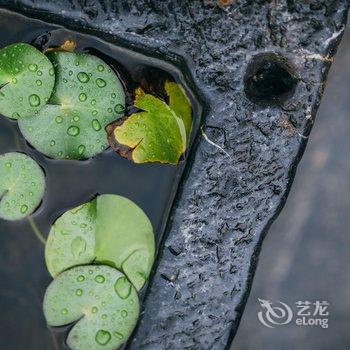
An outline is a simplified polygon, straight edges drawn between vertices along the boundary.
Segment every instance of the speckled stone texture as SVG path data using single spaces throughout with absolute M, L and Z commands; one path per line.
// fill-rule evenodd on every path
M 68 27 L 72 22 L 115 35 L 136 47 L 143 47 L 159 54 L 175 53 L 183 57 L 193 76 L 194 81 L 209 106 L 169 221 L 168 231 L 160 251 L 159 259 L 144 302 L 144 310 L 138 327 L 128 345 L 129 349 L 223 349 L 229 346 L 236 330 L 249 292 L 262 240 L 269 226 L 282 207 L 311 129 L 323 90 L 327 72 L 344 29 L 349 2 L 345 0 L 235 0 L 225 6 L 213 1 L 187 0 L 123 0 L 113 1 L 73 0 L 38 0 L 8 1 L 0 0 L 0 5 L 30 14 L 32 7 L 43 13 L 40 17 L 50 20 L 46 10 L 65 18 Z M 264 52 L 273 52 L 288 59 L 299 81 L 292 97 L 280 104 L 264 106 L 253 103 L 245 96 L 243 79 L 247 65 L 253 56 Z

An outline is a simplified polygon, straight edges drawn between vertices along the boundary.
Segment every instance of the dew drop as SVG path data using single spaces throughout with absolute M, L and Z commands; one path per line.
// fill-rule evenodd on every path
M 24 214 L 27 212 L 28 208 L 28 206 L 24 204 L 23 204 L 20 209 L 21 213 Z
M 120 298 L 122 299 L 126 299 L 130 296 L 132 287 L 129 281 L 124 276 L 119 278 L 118 279 L 114 286 L 115 291 Z
M 80 275 L 77 277 L 77 281 L 79 282 L 83 282 L 85 279 L 86 278 L 82 275 Z
M 63 315 L 66 315 L 68 312 L 69 311 L 65 308 L 64 307 L 61 311 L 62 316 Z
M 106 86 L 106 81 L 100 78 L 98 78 L 97 80 L 96 78 L 96 83 L 98 87 L 102 88 Z
M 98 71 L 102 72 L 103 70 L 104 72 L 104 66 L 102 65 L 98 65 L 97 69 L 98 67 Z
M 49 70 L 49 75 L 52 76 L 54 75 L 54 70 L 55 69 L 51 68 Z
M 111 336 L 110 332 L 100 329 L 96 334 L 95 338 L 96 342 L 100 345 L 105 345 L 111 340 Z
M 128 316 L 128 312 L 126 310 L 122 310 L 121 312 L 121 316 L 124 318 L 126 318 Z
M 105 277 L 101 275 L 97 275 L 95 278 L 95 281 L 98 283 L 104 283 L 105 281 Z
M 55 119 L 56 123 L 61 124 L 63 120 L 64 119 L 60 116 L 57 116 Z
M 12 163 L 8 162 L 4 165 L 8 168 L 11 168 L 12 167 Z
M 79 296 L 81 296 L 83 293 L 82 289 L 77 289 L 76 291 L 76 295 Z
M 29 64 L 28 67 L 31 72 L 35 72 L 38 68 L 37 64 Z
M 78 80 L 82 83 L 87 83 L 90 79 L 87 73 L 83 72 L 79 72 L 77 76 Z
M 56 144 L 55 140 L 51 140 L 50 142 L 50 146 L 54 146 Z
M 71 136 L 75 136 L 79 135 L 80 131 L 80 129 L 76 126 L 70 126 L 67 130 L 67 134 Z
M 84 145 L 80 145 L 78 148 L 78 151 L 79 155 L 82 155 L 84 152 L 86 148 Z
M 33 107 L 36 107 L 40 105 L 40 97 L 38 95 L 34 94 L 33 94 L 28 97 L 29 104 Z
M 121 340 L 124 338 L 123 334 L 119 332 L 115 331 L 113 334 L 115 337 Z
M 71 246 L 71 253 L 76 257 L 78 257 L 86 251 L 86 242 L 82 237 L 78 236 L 72 241 Z
M 12 78 L 12 83 L 15 84 L 17 83 L 17 79 L 16 78 Z
M 92 122 L 92 126 L 95 131 L 97 131 L 101 130 L 101 126 L 100 122 L 96 119 L 93 119 Z
M 42 81 L 40 79 L 36 80 L 36 82 L 37 86 L 41 86 L 42 85 Z
M 124 111 L 124 106 L 120 104 L 116 104 L 118 105 L 115 105 L 114 109 L 115 113 L 120 114 Z
M 87 97 L 88 96 L 84 93 L 81 93 L 79 96 L 79 101 L 83 102 L 86 101 Z
M 98 312 L 98 308 L 97 307 L 93 307 L 91 311 L 93 313 L 97 313 Z

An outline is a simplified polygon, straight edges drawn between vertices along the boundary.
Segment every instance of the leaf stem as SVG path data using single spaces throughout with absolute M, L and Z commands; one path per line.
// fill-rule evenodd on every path
M 34 233 L 40 242 L 44 245 L 46 244 L 46 240 L 41 232 L 37 226 L 33 218 L 32 217 L 28 217 L 28 221 Z

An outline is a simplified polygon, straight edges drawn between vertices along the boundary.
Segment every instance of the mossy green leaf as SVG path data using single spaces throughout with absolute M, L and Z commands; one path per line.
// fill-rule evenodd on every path
M 144 212 L 133 202 L 123 197 L 115 195 L 100 195 L 91 201 L 66 212 L 56 220 L 51 229 L 47 240 L 45 254 L 46 262 L 49 272 L 54 276 L 73 266 L 90 263 L 94 261 L 113 266 L 124 272 L 137 290 L 141 289 L 148 277 L 153 263 L 155 246 L 152 225 Z
M 76 53 L 57 51 L 47 53 L 55 68 L 56 81 L 53 93 L 47 105 L 42 109 L 37 118 L 28 118 L 19 122 L 19 126 L 25 138 L 40 152 L 52 158 L 69 159 L 87 159 L 103 151 L 108 145 L 105 126 L 118 118 L 125 107 L 125 95 L 123 87 L 117 75 L 107 64 L 97 57 L 84 53 Z
M 168 97 L 169 101 L 169 107 L 174 111 L 177 116 L 181 118 L 184 124 L 186 131 L 187 141 L 189 138 L 192 126 L 192 109 L 190 101 L 183 88 L 178 84 L 174 82 L 166 81 L 164 87 Z
M 36 117 L 40 110 L 47 102 L 53 90 L 55 79 L 53 65 L 45 55 L 32 46 L 24 43 L 19 43 L 10 45 L 0 49 L 0 114 L 13 119 L 21 119 L 32 116 Z
M 113 149 L 122 156 L 137 163 L 155 162 L 175 164 L 179 162 L 180 157 L 186 149 L 187 142 L 185 125 L 183 121 L 165 102 L 150 94 L 146 94 L 140 87 L 135 91 L 135 98 L 134 105 L 141 110 L 110 125 L 106 128 L 109 138 L 109 142 Z
M 63 326 L 76 322 L 70 330 L 67 338 L 67 344 L 71 350 L 100 350 L 116 350 L 128 339 L 136 324 L 139 314 L 139 302 L 136 290 L 122 273 L 111 267 L 102 265 L 88 265 L 84 266 L 78 266 L 64 272 L 54 279 L 47 289 L 44 299 L 43 308 L 46 320 L 49 326 Z
M 0 218 L 8 220 L 19 220 L 29 215 L 35 210 L 42 200 L 45 188 L 45 176 L 39 165 L 31 158 L 27 155 L 15 152 L 0 155 Z

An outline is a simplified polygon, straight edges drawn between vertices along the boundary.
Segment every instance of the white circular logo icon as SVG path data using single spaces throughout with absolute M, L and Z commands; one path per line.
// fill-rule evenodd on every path
M 274 326 L 284 325 L 290 323 L 293 317 L 293 313 L 290 307 L 286 304 L 280 301 L 277 302 L 278 306 L 274 306 L 272 302 L 262 299 L 258 299 L 263 310 L 258 312 L 258 318 L 261 323 L 265 326 L 270 328 L 274 328 Z

